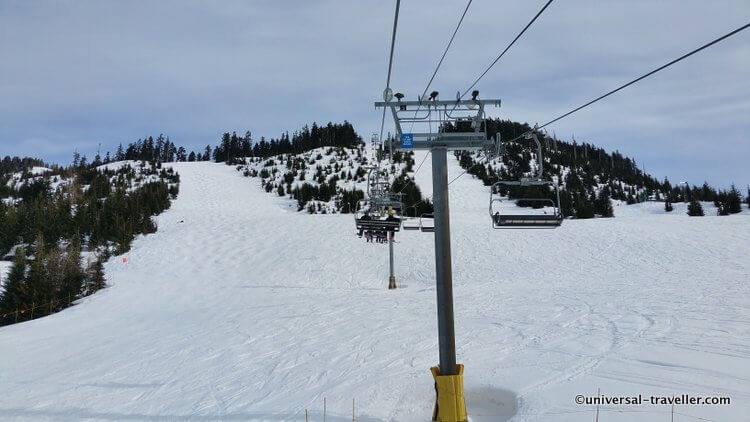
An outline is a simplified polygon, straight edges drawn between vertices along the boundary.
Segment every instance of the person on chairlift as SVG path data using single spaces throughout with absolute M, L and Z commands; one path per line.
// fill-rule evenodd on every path
M 395 212 L 393 208 L 389 208 L 388 212 L 388 216 L 385 221 L 392 222 L 400 222 L 399 218 L 395 216 Z M 390 231 L 388 232 L 394 233 L 396 229 L 391 228 L 387 230 Z
M 369 211 L 365 211 L 364 215 L 359 219 L 362 220 L 371 220 L 372 218 L 369 213 Z M 360 228 L 359 232 L 358 233 L 358 237 L 360 237 L 361 238 L 363 234 L 364 228 Z

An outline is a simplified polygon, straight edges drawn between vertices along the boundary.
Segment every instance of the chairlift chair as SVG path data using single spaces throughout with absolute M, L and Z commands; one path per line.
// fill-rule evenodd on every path
M 425 213 L 420 216 L 419 222 L 420 230 L 423 232 L 434 232 L 435 230 L 434 215 L 431 213 Z
M 390 208 L 391 211 L 394 211 L 394 215 L 389 215 L 388 209 L 381 207 L 374 207 L 370 201 L 363 200 L 359 202 L 359 209 L 355 214 L 355 222 L 356 228 L 359 232 L 366 231 L 377 231 L 396 232 L 400 230 L 401 224 L 401 216 L 395 213 L 395 208 Z
M 527 135 L 525 139 L 534 139 L 537 149 L 536 161 L 538 165 L 537 173 L 533 177 L 512 181 L 500 181 L 491 186 L 489 212 L 492 222 L 493 228 L 497 229 L 520 228 L 556 228 L 562 224 L 563 218 L 560 208 L 559 186 L 556 182 L 542 180 L 543 168 L 543 160 L 541 144 L 537 136 L 536 129 Z M 531 187 L 553 187 L 555 200 L 548 198 L 527 198 L 522 196 L 516 200 L 521 201 L 535 209 L 549 209 L 540 214 L 527 213 L 521 214 L 508 213 L 503 204 L 512 201 L 501 196 L 500 191 L 502 186 L 516 186 L 520 190 Z
M 432 213 L 424 213 L 417 217 L 416 215 L 417 211 L 417 206 L 413 206 L 408 208 L 414 210 L 414 217 L 404 217 L 402 221 L 402 228 L 405 230 L 419 230 L 422 232 L 435 232 L 434 223 L 434 217 Z
M 525 180 L 516 181 L 501 181 L 494 184 L 491 189 L 489 211 L 494 229 L 521 228 L 556 228 L 562 224 L 563 218 L 559 205 L 559 189 L 556 183 L 540 180 Z M 502 185 L 511 186 L 526 187 L 537 186 L 554 187 L 556 201 L 549 198 L 527 198 L 523 197 L 513 200 L 502 197 L 499 192 Z M 522 201 L 536 209 L 547 209 L 541 213 L 525 213 L 521 214 L 509 213 L 504 203 Z

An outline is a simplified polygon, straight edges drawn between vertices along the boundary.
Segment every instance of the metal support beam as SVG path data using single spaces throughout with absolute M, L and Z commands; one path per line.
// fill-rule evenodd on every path
M 385 107 L 408 107 L 410 108 L 415 106 L 420 107 L 437 107 L 468 106 L 475 107 L 489 105 L 499 107 L 501 106 L 501 99 L 481 99 L 473 100 L 469 99 L 458 101 L 454 100 L 420 101 L 376 101 L 374 104 L 376 108 Z M 413 113 L 413 109 L 409 111 Z
M 432 149 L 438 147 L 443 147 L 449 150 L 467 150 L 494 149 L 496 145 L 495 141 L 487 139 L 484 132 L 471 132 L 467 133 L 439 133 L 435 134 L 421 133 L 412 133 L 412 146 L 407 148 L 403 146 L 401 139 L 394 139 L 393 146 L 395 150 L 419 150 Z
M 452 280 L 448 184 L 447 165 L 447 148 L 443 147 L 432 148 L 433 204 L 434 208 L 436 276 L 437 307 L 439 344 L 439 366 L 441 375 L 457 375 L 455 344 Z
M 389 289 L 395 289 L 397 288 L 394 271 L 394 251 L 393 247 L 394 239 L 393 241 L 394 236 L 394 232 L 389 232 L 389 264 L 390 268 L 389 277 Z

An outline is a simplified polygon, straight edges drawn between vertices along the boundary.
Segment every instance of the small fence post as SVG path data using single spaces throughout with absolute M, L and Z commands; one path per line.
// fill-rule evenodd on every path
M 675 416 L 674 409 L 674 404 L 673 402 L 671 409 L 671 422 L 674 422 L 674 414 Z
M 352 402 L 352 422 L 356 422 L 355 415 L 355 400 L 353 397 Z
M 14 323 L 17 323 L 18 321 L 18 307 L 16 307 L 15 314 L 15 318 Z
M 30 313 L 30 320 L 34 319 L 33 318 L 34 308 L 34 302 L 32 302 L 32 305 Z
M 324 400 L 323 417 L 323 422 L 326 422 L 326 399 L 324 396 Z
M 308 422 L 308 411 L 309 410 L 305 409 L 305 422 Z
M 599 422 L 599 404 L 601 395 L 600 390 L 600 388 L 598 388 L 597 393 L 597 398 L 598 398 L 597 402 L 596 413 L 595 421 L 598 422 Z

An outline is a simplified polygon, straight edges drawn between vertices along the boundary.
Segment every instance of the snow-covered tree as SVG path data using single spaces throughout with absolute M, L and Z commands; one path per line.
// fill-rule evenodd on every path
M 4 289 L 0 295 L 0 314 L 4 314 L 14 312 L 14 317 L 7 317 L 0 321 L 0 323 L 11 323 L 15 321 L 15 312 L 21 309 L 25 309 L 27 303 L 30 303 L 29 293 L 25 284 L 25 279 L 27 264 L 24 248 L 16 248 L 14 260 L 9 273 L 4 282 Z
M 704 212 L 701 203 L 696 199 L 692 199 L 688 205 L 687 210 L 687 214 L 690 216 L 704 216 Z
M 668 199 L 666 199 L 664 203 L 664 210 L 667 212 L 672 212 L 674 208 L 670 200 Z

